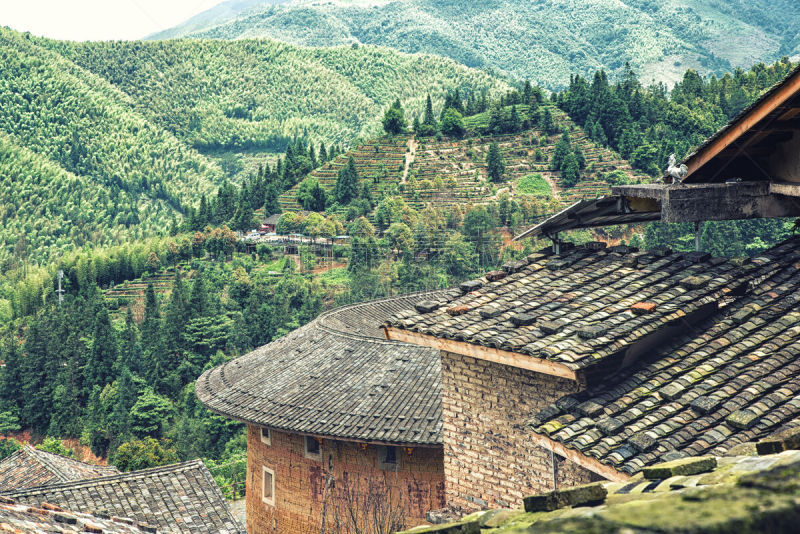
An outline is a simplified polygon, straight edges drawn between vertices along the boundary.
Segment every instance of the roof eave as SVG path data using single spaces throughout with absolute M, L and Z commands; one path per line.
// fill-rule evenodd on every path
M 515 367 L 579 382 L 583 380 L 582 374 L 577 370 L 561 363 L 534 357 L 527 355 L 450 339 L 446 339 L 388 326 L 384 326 L 385 336 L 389 339 L 427 347 L 435 348 L 439 350 L 463 355 L 508 366 Z

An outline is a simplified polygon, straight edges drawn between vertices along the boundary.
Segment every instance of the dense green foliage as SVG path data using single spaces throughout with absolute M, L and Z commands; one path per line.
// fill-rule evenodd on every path
M 216 242 L 225 229 L 210 228 L 205 232 L 157 240 L 131 250 L 111 248 L 63 262 L 65 295 L 63 305 L 50 298 L 27 310 L 30 315 L 5 323 L 0 331 L 0 402 L 4 433 L 23 427 L 41 435 L 63 438 L 79 438 L 98 455 L 109 454 L 121 468 L 131 469 L 179 458 L 186 459 L 200 456 L 222 458 L 229 440 L 237 441 L 242 426 L 205 410 L 194 396 L 194 382 L 203 370 L 282 335 L 317 316 L 326 292 L 313 278 L 295 272 L 294 262 L 279 261 L 277 266 L 268 249 L 259 256 L 239 255 L 231 261 L 208 261 L 223 257 Z M 129 301 L 125 312 L 116 301 L 105 299 L 102 290 L 142 272 L 149 279 L 147 264 L 170 268 L 172 280 L 170 291 L 156 293 L 151 282 L 143 293 L 143 309 Z M 48 279 L 42 274 L 18 287 L 24 293 L 26 284 Z M 51 277 L 43 291 L 52 295 L 54 281 Z M 46 449 L 55 451 L 56 440 L 45 441 Z M 132 309 L 138 309 L 139 320 L 134 319 Z M 168 438 L 174 445 L 164 445 L 163 440 Z M 130 264 L 142 265 L 143 271 Z
M 450 60 L 431 56 L 407 55 L 376 47 L 310 49 L 264 40 L 244 40 L 233 42 L 188 40 L 155 42 L 74 43 L 47 41 L 43 43 L 88 70 L 107 80 L 131 97 L 136 110 L 196 148 L 203 150 L 253 150 L 282 151 L 290 138 L 303 137 L 331 143 L 348 143 L 355 137 L 378 134 L 384 109 L 398 98 L 408 108 L 422 112 L 426 91 L 442 92 L 457 87 L 475 91 L 502 87 L 502 83 L 484 73 L 466 68 Z
M 269 41 L 144 43 L 138 42 L 94 43 L 58 42 L 0 28 L 0 109 L 0 269 L 11 270 L 26 263 L 46 261 L 87 245 L 110 245 L 157 235 L 181 220 L 186 206 L 197 206 L 202 196 L 214 191 L 227 174 L 238 182 L 268 165 L 282 180 L 271 185 L 272 209 L 278 194 L 304 177 L 316 164 L 336 155 L 309 157 L 308 147 L 350 142 L 355 137 L 379 131 L 382 111 L 394 99 L 422 112 L 426 90 L 446 91 L 456 87 L 474 91 L 490 91 L 505 84 L 486 74 L 463 67 L 450 60 L 428 56 L 411 56 L 373 47 L 310 50 Z M 289 173 L 274 168 L 276 154 L 301 141 L 306 148 L 296 162 L 287 151 Z M 238 229 L 246 227 L 243 212 L 237 223 L 224 219 Z M 266 198 L 261 194 L 255 207 L 264 205 Z
M 7 269 L 23 261 L 44 260 L 88 244 L 110 244 L 154 234 L 180 215 L 180 206 L 213 186 L 223 176 L 219 168 L 132 109 L 129 98 L 104 80 L 95 77 L 25 36 L 0 28 L 0 55 L 3 67 L 0 71 L 0 195 L 0 267 Z
M 241 6 L 232 4 L 200 21 L 165 32 L 157 37 L 195 36 L 228 39 L 262 36 L 304 45 L 319 46 L 358 43 L 385 45 L 402 51 L 436 53 L 469 66 L 505 71 L 520 79 L 529 78 L 550 89 L 565 86 L 572 71 L 585 74 L 602 64 L 612 72 L 621 72 L 628 61 L 644 74 L 645 80 L 676 81 L 687 67 L 716 72 L 761 61 L 770 61 L 800 51 L 800 37 L 796 30 L 800 17 L 800 4 L 792 0 L 691 0 L 685 3 L 662 0 L 602 0 L 591 2 L 560 0 L 533 3 L 523 0 L 485 0 L 464 2 L 452 0 L 397 0 L 381 2 L 303 2 L 296 0 L 279 5 Z

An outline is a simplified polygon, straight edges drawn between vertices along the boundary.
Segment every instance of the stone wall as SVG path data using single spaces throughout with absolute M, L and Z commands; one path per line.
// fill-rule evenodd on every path
M 443 508 L 445 501 L 444 490 L 443 453 L 441 448 L 414 448 L 410 452 L 398 447 L 396 468 L 383 468 L 384 448 L 373 445 L 362 446 L 356 443 L 324 439 L 321 444 L 321 460 L 307 458 L 305 452 L 305 438 L 300 435 L 271 431 L 271 445 L 262 444 L 260 427 L 248 424 L 247 529 L 249 534 L 276 533 L 304 534 L 319 533 L 324 509 L 326 517 L 327 533 L 344 534 L 352 530 L 347 528 L 335 529 L 337 521 L 342 525 L 351 510 L 358 510 L 357 514 L 370 513 L 377 507 L 391 500 L 393 510 L 402 512 L 408 528 L 423 523 L 428 510 Z M 274 472 L 274 506 L 262 502 L 262 480 L 264 466 Z
M 571 381 L 447 352 L 442 352 L 444 455 L 444 464 L 448 508 L 466 512 L 489 508 L 521 506 L 524 496 L 553 489 L 553 457 L 556 461 L 556 483 L 560 488 L 603 479 L 597 475 L 565 459 L 531 443 L 530 432 L 524 426 L 532 415 L 561 397 L 578 390 L 577 384 Z

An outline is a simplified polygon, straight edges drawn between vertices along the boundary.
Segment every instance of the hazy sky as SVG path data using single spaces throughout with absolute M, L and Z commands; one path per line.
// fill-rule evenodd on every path
M 223 0 L 0 0 L 0 26 L 7 26 L 20 31 L 29 31 L 34 34 L 58 39 L 81 40 L 125 40 L 138 39 L 154 32 L 172 27 L 198 13 L 218 4 Z

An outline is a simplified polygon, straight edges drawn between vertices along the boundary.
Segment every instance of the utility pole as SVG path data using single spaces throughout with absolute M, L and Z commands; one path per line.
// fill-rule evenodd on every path
M 58 273 L 58 290 L 57 290 L 59 302 L 60 307 L 63 302 L 63 295 L 64 291 L 62 288 L 62 280 L 64 276 L 64 274 L 63 270 L 59 270 Z

